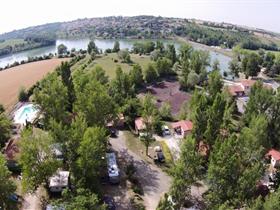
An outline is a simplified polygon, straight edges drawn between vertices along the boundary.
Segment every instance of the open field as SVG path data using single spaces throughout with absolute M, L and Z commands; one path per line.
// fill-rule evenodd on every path
M 121 66 L 124 72 L 129 72 L 132 68 L 132 64 L 121 63 L 121 62 L 116 53 L 109 53 L 109 54 L 98 57 L 85 68 L 85 70 L 90 70 L 94 68 L 94 66 L 99 65 L 104 69 L 106 73 L 111 79 L 115 77 L 115 72 L 117 65 Z M 134 54 L 131 54 L 131 59 L 135 64 L 137 63 L 142 67 L 143 71 L 151 60 L 149 56 L 142 55 L 142 56 Z M 89 59 L 89 57 L 87 57 L 82 60 L 78 62 L 74 67 L 73 65 L 73 70 L 77 69 L 88 63 Z M 114 60 L 118 60 L 118 62 L 114 62 Z
M 3 104 L 5 108 L 9 111 L 17 101 L 18 92 L 21 87 L 29 88 L 38 81 L 42 79 L 47 73 L 53 71 L 62 61 L 66 61 L 68 59 L 52 59 L 30 63 L 11 68 L 7 70 L 0 71 L 0 104 Z
M 140 94 L 140 97 L 144 94 L 148 92 L 150 93 L 156 98 L 157 102 L 157 106 L 160 107 L 165 102 L 166 102 L 170 103 L 171 107 L 171 112 L 174 117 L 179 113 L 181 106 L 185 101 L 189 101 L 191 99 L 191 95 L 190 94 L 180 90 L 180 85 L 178 81 L 168 80 L 170 81 L 165 81 L 147 87 L 145 91 L 142 91 L 144 92 Z

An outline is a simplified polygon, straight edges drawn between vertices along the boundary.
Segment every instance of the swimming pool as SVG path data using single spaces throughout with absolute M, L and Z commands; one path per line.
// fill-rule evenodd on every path
M 26 121 L 31 122 L 35 119 L 38 113 L 38 109 L 32 104 L 26 104 L 18 109 L 15 113 L 14 118 L 14 123 L 18 123 L 24 125 L 26 124 Z

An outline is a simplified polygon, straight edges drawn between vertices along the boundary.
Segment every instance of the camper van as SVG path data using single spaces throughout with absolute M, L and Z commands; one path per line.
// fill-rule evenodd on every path
M 108 170 L 109 182 L 113 184 L 116 184 L 120 182 L 120 178 L 119 171 L 117 164 L 116 157 L 115 153 L 111 152 L 112 153 L 106 153 L 107 163 Z

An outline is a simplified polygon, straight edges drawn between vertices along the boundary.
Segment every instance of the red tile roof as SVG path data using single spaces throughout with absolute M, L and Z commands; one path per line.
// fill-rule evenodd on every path
M 142 130 L 145 129 L 145 125 L 143 121 L 143 118 L 141 117 L 137 118 L 135 120 L 135 125 L 138 130 Z
M 231 85 L 227 86 L 227 88 L 229 92 L 232 96 L 236 96 L 238 92 L 244 92 L 244 90 L 241 85 Z
M 279 160 L 280 160 L 280 152 L 274 149 L 271 149 L 267 154 L 267 156 L 270 156 L 274 158 L 272 159 Z
M 256 82 L 256 80 L 255 80 L 243 79 L 245 80 L 241 80 L 240 83 L 245 87 L 252 87 Z
M 190 121 L 185 120 L 181 120 L 181 121 L 173 123 L 172 124 L 172 128 L 174 129 L 180 127 L 184 133 L 186 131 L 191 131 L 193 127 L 193 123 Z

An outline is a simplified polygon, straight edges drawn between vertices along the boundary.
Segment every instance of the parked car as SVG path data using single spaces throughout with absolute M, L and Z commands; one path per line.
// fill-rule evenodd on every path
M 167 125 L 163 125 L 165 126 L 162 126 L 162 134 L 163 136 L 167 136 L 171 135 L 171 133 L 169 127 Z
M 154 149 L 155 153 L 154 158 L 154 162 L 159 163 L 163 163 L 165 162 L 165 158 L 161 148 L 160 146 L 156 146 Z
M 110 210 L 116 210 L 116 205 L 114 200 L 113 197 L 108 196 L 104 196 L 103 200 L 106 205 L 107 205 L 107 209 Z

